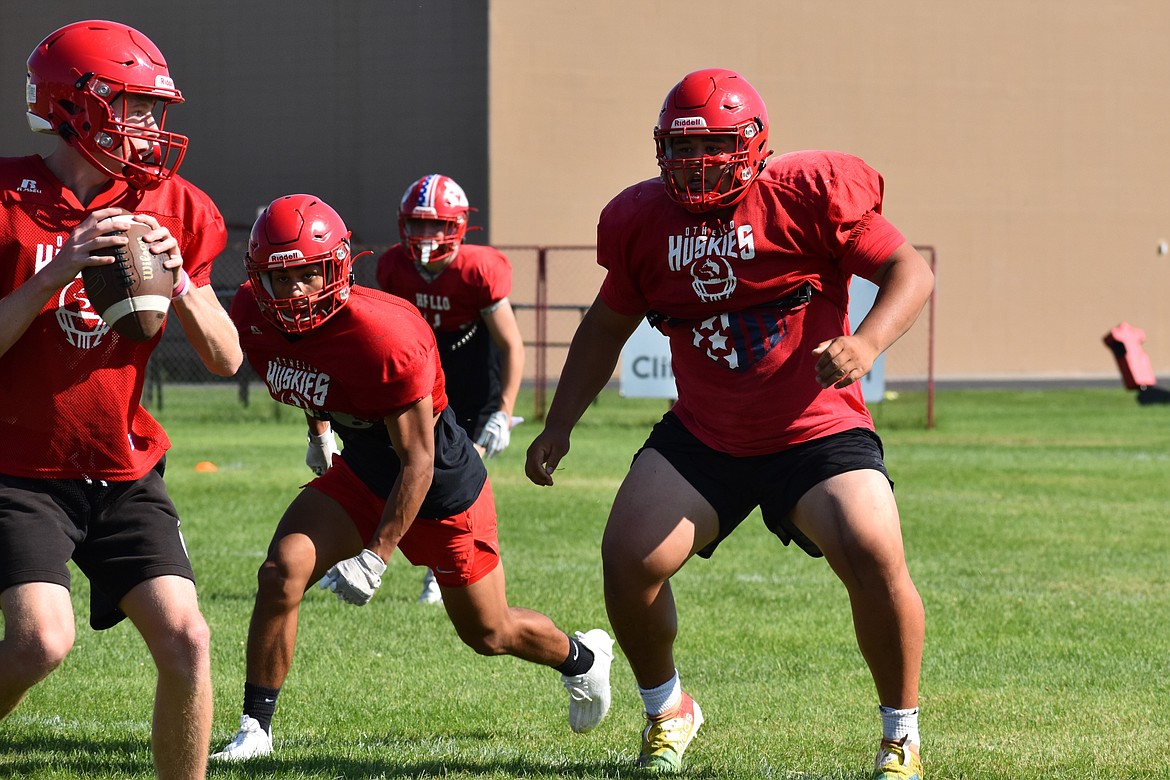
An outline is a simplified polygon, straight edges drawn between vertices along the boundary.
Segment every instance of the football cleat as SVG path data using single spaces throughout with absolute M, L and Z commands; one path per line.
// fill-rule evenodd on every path
M 675 774 L 681 771 L 683 754 L 695 736 L 704 720 L 700 706 L 688 695 L 683 692 L 681 701 L 673 716 L 659 720 L 652 719 L 647 716 L 648 722 L 642 734 L 642 742 L 641 753 L 637 763 L 638 767 L 659 774 Z
M 418 603 L 423 604 L 441 604 L 443 600 L 442 594 L 433 572 L 430 568 L 427 568 L 425 573 L 421 592 L 418 598 Z
M 222 751 L 211 754 L 210 759 L 225 761 L 239 761 L 269 755 L 272 751 L 272 739 L 270 731 L 263 729 L 257 720 L 245 714 L 240 717 L 240 729 L 232 740 Z
M 576 639 L 594 654 L 594 662 L 588 671 L 577 675 L 562 675 L 562 682 L 569 694 L 569 724 L 574 733 L 584 733 L 593 729 L 605 718 L 611 703 L 610 672 L 613 655 L 613 640 L 604 629 L 594 629 L 584 633 L 576 632 Z
M 905 738 L 899 741 L 883 740 L 880 746 L 876 760 L 872 780 L 923 780 L 923 766 L 917 751 L 911 746 L 906 744 Z

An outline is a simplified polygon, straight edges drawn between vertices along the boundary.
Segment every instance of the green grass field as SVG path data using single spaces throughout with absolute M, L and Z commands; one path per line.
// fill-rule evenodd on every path
M 928 609 L 921 722 L 928 779 L 1170 778 L 1170 532 L 1170 407 L 1141 407 L 1122 389 L 1045 391 L 954 391 L 938 395 L 936 430 L 922 429 L 922 399 L 906 395 L 874 408 L 900 504 L 910 568 Z M 251 765 L 210 767 L 211 778 L 617 778 L 630 776 L 642 721 L 632 675 L 619 652 L 613 668 L 614 703 L 608 720 L 588 736 L 573 735 L 565 722 L 566 697 L 555 672 L 508 658 L 481 658 L 460 644 L 441 609 L 415 604 L 422 573 L 396 556 L 373 603 L 356 609 L 314 589 L 302 605 L 298 652 L 274 722 L 277 754 Z M 708 721 L 687 754 L 686 778 L 866 779 L 879 729 L 872 683 L 854 642 L 845 593 L 823 562 L 781 545 L 751 519 L 709 561 L 695 560 L 673 581 L 680 608 L 679 665 L 685 686 L 703 706 Z M 304 466 L 304 429 L 297 413 L 257 397 L 243 409 L 230 388 L 168 388 L 160 416 L 175 442 L 166 473 L 198 575 L 203 609 L 212 628 L 216 750 L 235 733 L 241 703 L 244 645 L 258 567 L 279 514 L 310 474 Z M 511 603 L 542 610 L 568 631 L 605 625 L 598 545 L 610 502 L 632 454 L 666 406 L 663 401 L 627 400 L 608 393 L 586 414 L 554 489 L 538 490 L 522 477 L 523 450 L 539 428 L 529 421 L 515 430 L 511 449 L 491 463 Z M 74 586 L 79 636 L 71 656 L 0 727 L 0 778 L 150 778 L 149 725 L 154 675 L 146 650 L 130 625 L 97 634 L 88 629 L 88 587 L 80 576 Z M 217 464 L 214 474 L 195 471 L 200 460 Z

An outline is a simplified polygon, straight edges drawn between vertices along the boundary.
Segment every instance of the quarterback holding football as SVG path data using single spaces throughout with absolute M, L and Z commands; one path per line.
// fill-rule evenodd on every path
M 176 174 L 189 139 L 166 128 L 167 110 L 183 101 L 161 52 L 142 32 L 116 22 L 93 20 L 66 25 L 38 43 L 27 60 L 27 117 L 32 130 L 57 136 L 50 154 L 0 158 L 0 441 L 0 602 L 4 615 L 4 636 L 0 643 L 0 718 L 10 714 L 25 692 L 60 664 L 74 643 L 69 563 L 71 558 L 91 584 L 90 625 L 107 629 L 128 616 L 145 641 L 159 671 L 152 735 L 155 767 L 159 778 L 203 778 L 212 711 L 208 628 L 197 603 L 194 576 L 163 479 L 168 436 L 140 403 L 147 363 L 172 310 L 207 369 L 231 377 L 243 360 L 235 330 L 209 284 L 212 263 L 227 241 L 223 221 L 211 198 Z

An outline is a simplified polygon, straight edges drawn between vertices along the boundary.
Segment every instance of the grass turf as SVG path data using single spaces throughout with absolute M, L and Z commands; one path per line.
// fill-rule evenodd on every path
M 936 402 L 937 429 L 921 429 L 922 399 L 908 394 L 874 407 L 899 501 L 909 562 L 928 612 L 921 715 L 927 776 L 933 779 L 1167 778 L 1169 731 L 1165 714 L 1170 603 L 1166 522 L 1170 498 L 1170 407 L 1140 407 L 1121 390 L 944 391 Z M 619 652 L 613 668 L 614 702 L 609 719 L 586 737 L 569 732 L 557 673 L 509 658 L 481 658 L 460 644 L 441 608 L 415 605 L 422 573 L 395 556 L 376 600 L 358 609 L 314 589 L 302 607 L 297 655 L 274 721 L 277 754 L 253 764 L 211 767 L 210 778 L 480 778 L 629 777 L 642 722 L 633 679 Z M 751 518 L 710 561 L 694 560 L 673 581 L 681 622 L 676 654 L 685 686 L 702 705 L 708 720 L 686 756 L 686 777 L 865 780 L 878 729 L 873 685 L 855 645 L 844 591 L 823 563 L 778 543 Z M 244 646 L 258 566 L 277 518 L 309 473 L 304 466 L 304 433 L 299 414 L 258 397 L 245 409 L 227 388 L 169 388 L 160 416 L 175 443 L 166 473 L 199 578 L 201 602 L 213 633 L 216 750 L 235 732 L 242 695 Z M 622 399 L 606 392 L 582 420 L 554 489 L 537 490 L 522 477 L 523 451 L 539 427 L 530 421 L 515 430 L 511 448 L 491 463 L 511 603 L 547 612 L 566 631 L 605 625 L 598 547 L 608 508 L 633 452 L 666 407 L 663 401 Z M 78 641 L 63 666 L 33 690 L 0 728 L 0 778 L 151 778 L 148 744 L 154 669 L 137 633 L 127 623 L 97 635 L 88 628 L 87 584 L 75 576 Z M 195 470 L 202 460 L 217 464 L 214 473 Z

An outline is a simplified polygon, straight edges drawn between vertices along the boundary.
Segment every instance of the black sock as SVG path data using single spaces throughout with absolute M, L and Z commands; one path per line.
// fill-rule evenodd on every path
M 553 668 L 567 676 L 573 676 L 585 673 L 592 667 L 594 659 L 594 653 L 574 636 L 568 636 L 570 647 L 569 653 L 565 661 Z
M 280 689 L 267 688 L 251 684 L 246 682 L 244 688 L 244 700 L 243 713 L 257 720 L 266 732 L 270 732 L 271 722 L 273 718 Z

